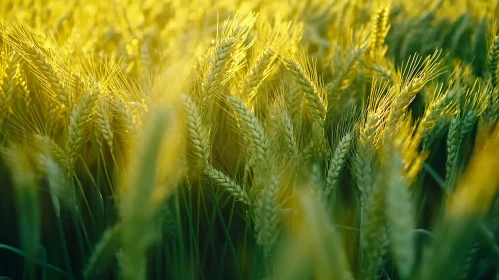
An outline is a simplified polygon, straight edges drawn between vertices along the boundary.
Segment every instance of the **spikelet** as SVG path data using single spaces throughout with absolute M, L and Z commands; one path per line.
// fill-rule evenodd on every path
M 66 144 L 67 166 L 72 169 L 74 166 L 86 141 L 87 133 L 95 104 L 100 94 L 100 89 L 98 85 L 94 89 L 86 91 L 85 95 L 81 99 L 72 113 L 70 119 L 68 131 L 68 136 Z
M 379 120 L 375 114 L 370 113 L 369 112 L 364 125 L 360 130 L 358 145 L 356 151 L 355 161 L 354 163 L 355 173 L 357 180 L 357 184 L 360 191 L 360 197 L 362 205 L 364 205 L 366 198 L 367 193 L 370 191 L 372 183 L 372 167 L 371 169 L 373 154 L 374 156 L 374 139 L 376 131 L 378 128 L 378 124 Z
M 282 160 L 287 163 L 288 166 L 295 166 L 297 156 L 299 156 L 299 145 L 295 128 L 286 106 L 285 96 L 286 92 L 276 92 L 278 95 L 271 108 L 270 109 L 270 117 L 267 117 L 267 122 L 265 125 L 267 133 L 267 136 L 273 155 L 277 157 L 276 160 Z

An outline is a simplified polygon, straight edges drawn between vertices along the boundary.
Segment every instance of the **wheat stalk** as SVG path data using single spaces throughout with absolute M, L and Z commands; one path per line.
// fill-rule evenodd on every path
M 413 208 L 411 197 L 408 186 L 407 180 L 404 175 L 404 163 L 401 155 L 395 150 L 391 157 L 390 162 L 386 167 L 389 173 L 387 178 L 386 209 L 387 224 L 389 228 L 389 237 L 395 261 L 397 264 L 398 270 L 402 279 L 408 279 L 415 263 L 415 243 L 413 231 L 415 227 Z

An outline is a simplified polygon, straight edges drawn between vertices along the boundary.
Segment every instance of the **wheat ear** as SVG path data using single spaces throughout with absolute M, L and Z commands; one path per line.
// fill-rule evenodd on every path
M 97 102 L 95 110 L 95 115 L 94 120 L 96 125 L 97 133 L 102 137 L 109 147 L 112 154 L 113 152 L 113 141 L 114 135 L 111 126 L 111 118 L 109 110 L 109 100 L 105 97 L 101 97 Z
M 53 139 L 46 135 L 36 134 L 34 137 L 36 141 L 42 145 L 43 146 L 47 148 L 51 156 L 59 163 L 66 167 L 67 162 L 66 161 L 67 157 L 65 152 Z
M 402 118 L 411 102 L 419 91 L 423 88 L 426 83 L 440 74 L 439 64 L 437 61 L 442 51 L 436 50 L 434 54 L 426 58 L 423 65 L 420 64 L 421 58 L 417 56 L 410 58 L 404 70 L 405 80 L 396 87 L 396 95 L 387 120 L 387 127 L 392 131 L 396 131 L 397 125 Z M 417 72 L 421 66 L 423 67 L 418 74 Z M 387 137 L 390 133 L 386 133 Z
M 196 105 L 194 101 L 190 95 L 184 94 L 183 93 L 182 98 L 184 104 L 184 108 L 186 115 L 186 121 L 188 136 L 188 138 L 192 152 L 197 161 L 201 163 L 203 166 L 207 165 L 210 157 L 210 151 L 209 140 L 204 127 L 203 128 L 202 120 Z
M 269 257 L 272 252 L 275 243 L 278 236 L 280 226 L 279 223 L 281 209 L 279 199 L 279 180 L 274 175 L 264 188 L 261 195 L 255 204 L 255 229 L 257 233 L 257 243 L 265 248 L 265 256 Z
M 379 8 L 372 18 L 372 24 L 370 42 L 370 48 L 372 52 L 376 52 L 380 50 L 384 42 L 386 36 L 390 27 L 388 23 L 388 19 L 390 8 L 388 7 Z
M 448 190 L 452 185 L 451 179 L 453 176 L 454 170 L 455 168 L 459 150 L 460 142 L 460 134 L 461 121 L 459 116 L 455 116 L 451 121 L 447 138 L 447 149 L 446 172 L 446 185 L 448 186 Z
M 66 144 L 66 152 L 68 159 L 67 164 L 69 168 L 74 168 L 74 166 L 81 150 L 86 140 L 86 135 L 88 127 L 89 122 L 96 102 L 99 96 L 101 88 L 97 87 L 93 90 L 88 90 L 77 105 L 71 116 L 68 131 L 68 136 Z
M 214 167 L 209 163 L 206 168 L 206 172 L 209 178 L 213 180 L 216 184 L 220 185 L 223 189 L 233 196 L 236 200 L 240 201 L 247 205 L 250 205 L 250 201 L 246 192 L 242 187 L 238 185 L 235 181 L 225 174 Z
M 60 80 L 59 76 L 53 68 L 52 65 L 42 53 L 34 46 L 26 45 L 25 49 L 29 59 L 31 62 L 31 67 L 34 68 L 36 74 L 38 70 L 42 78 L 46 79 L 54 94 L 56 98 L 70 110 L 71 110 L 73 104 L 72 98 L 70 93 L 66 87 L 64 87 Z
M 454 89 L 450 90 L 443 94 L 441 93 L 443 85 L 439 86 L 435 93 L 436 99 L 432 100 L 419 124 L 419 128 L 422 139 L 423 146 L 426 148 L 430 144 L 432 132 L 436 125 L 438 120 L 445 112 L 451 105 L 457 92 L 458 91 Z
M 386 205 L 386 186 L 385 182 L 379 182 L 374 185 L 372 190 L 368 197 L 366 205 L 362 215 L 361 232 L 361 264 L 363 279 L 375 279 L 383 262 L 383 259 L 386 252 L 388 243 L 385 214 Z
M 340 174 L 346 163 L 347 158 L 350 151 L 353 145 L 353 141 L 354 137 L 351 133 L 348 133 L 342 137 L 334 151 L 333 155 L 329 163 L 329 166 L 326 177 L 326 185 L 324 193 L 325 197 L 329 196 L 330 192 L 334 190 L 338 183 L 339 177 L 340 179 Z
M 268 156 L 269 144 L 265 134 L 263 126 L 246 105 L 242 99 L 233 96 L 229 96 L 228 100 L 237 117 L 240 122 L 241 127 L 241 131 L 249 144 L 248 150 L 249 162 L 264 167 Z
M 135 142 L 137 135 L 138 128 L 138 124 L 132 110 L 128 104 L 121 99 L 117 99 L 115 105 L 116 119 L 119 123 L 120 129 L 118 132 L 120 132 L 125 135 L 128 135 L 131 142 Z
M 360 192 L 360 198 L 362 206 L 363 207 L 366 201 L 367 194 L 370 192 L 372 184 L 372 161 L 375 150 L 374 144 L 375 138 L 375 134 L 378 128 L 379 123 L 379 119 L 375 112 L 369 112 L 364 124 L 360 129 L 359 138 L 357 145 L 354 161 L 355 176 L 357 180 L 357 184 Z
M 497 87 L 498 81 L 497 70 L 499 55 L 499 36 L 495 36 L 489 49 L 487 60 L 488 71 L 489 71 L 493 88 Z
M 277 56 L 277 55 L 273 49 L 269 47 L 263 53 L 259 55 L 254 64 L 245 81 L 243 92 L 243 96 L 247 96 L 251 100 L 255 96 L 257 91 L 260 86 L 270 73 L 273 68 L 273 64 Z
M 304 93 L 307 106 L 309 112 L 314 118 L 314 120 L 318 122 L 323 126 L 325 121 L 327 105 L 322 95 L 319 91 L 318 86 L 315 85 L 313 78 L 316 74 L 314 69 L 310 66 L 308 62 L 305 62 L 307 68 L 304 69 L 299 62 L 291 58 L 285 57 L 283 60 L 284 64 L 294 77 L 296 82 L 298 83 L 301 89 Z M 311 68 L 308 70 L 304 70 L 308 68 Z
M 104 232 L 99 242 L 95 247 L 91 255 L 83 273 L 85 279 L 93 279 L 91 278 L 101 275 L 107 267 L 114 257 L 116 253 L 121 245 L 120 238 L 121 240 L 121 228 L 118 224 L 108 229 Z
M 6 115 L 9 111 L 11 103 L 13 102 L 13 98 L 15 94 L 17 87 L 16 83 L 16 79 L 18 67 L 19 56 L 17 53 L 13 53 L 10 57 L 8 61 L 6 69 L 4 70 L 4 74 L 2 78 L 2 83 L 0 89 L 0 124 Z
M 241 68 L 245 57 L 246 51 L 249 46 L 245 46 L 245 41 L 249 32 L 253 26 L 256 18 L 253 12 L 241 20 L 241 14 L 237 13 L 233 19 L 226 21 L 222 31 L 222 35 L 216 46 L 207 71 L 202 82 L 202 96 L 203 106 L 206 102 L 210 102 L 217 90 L 234 76 L 237 71 Z
M 291 119 L 287 113 L 284 113 L 282 117 L 282 122 L 284 129 L 284 138 L 286 147 L 289 154 L 290 154 L 290 158 L 294 158 L 298 153 L 298 143 L 295 135 L 295 131 Z

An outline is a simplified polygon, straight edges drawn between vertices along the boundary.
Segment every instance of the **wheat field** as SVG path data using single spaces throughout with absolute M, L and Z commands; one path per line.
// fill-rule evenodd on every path
M 0 10 L 0 279 L 344 279 L 499 279 L 499 128 L 495 128 L 499 117 L 499 0 L 442 0 L 274 0 L 111 0 L 2 0 Z

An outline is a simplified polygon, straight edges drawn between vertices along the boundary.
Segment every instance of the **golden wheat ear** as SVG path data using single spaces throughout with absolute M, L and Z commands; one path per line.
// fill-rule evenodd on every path
M 390 4 L 386 5 L 386 6 L 378 8 L 376 12 L 373 14 L 371 19 L 372 23 L 370 41 L 369 48 L 371 53 L 379 53 L 383 51 L 382 46 L 388 33 L 390 26 L 388 22 L 388 18 L 390 13 Z
M 300 51 L 295 57 L 283 57 L 282 60 L 285 66 L 291 73 L 303 92 L 305 97 L 307 111 L 320 126 L 323 126 L 325 121 L 327 109 L 327 100 L 325 97 L 325 92 L 317 76 L 317 71 L 315 65 L 308 60 L 304 52 Z
M 94 108 L 100 94 L 100 87 L 95 87 L 97 88 L 87 90 L 71 115 L 68 130 L 68 135 L 66 143 L 67 164 L 69 168 L 73 169 L 87 139 L 90 122 Z
M 220 92 L 220 87 L 226 84 L 244 65 L 247 49 L 251 46 L 252 42 L 247 46 L 246 39 L 256 20 L 256 14 L 250 13 L 244 18 L 241 13 L 236 13 L 234 18 L 227 20 L 224 24 L 221 34 L 216 40 L 214 47 L 208 53 L 210 60 L 203 72 L 203 77 L 201 89 L 203 104 L 212 101 L 214 96 Z
M 374 80 L 373 83 L 367 107 L 361 114 L 362 117 L 359 124 L 359 131 L 356 143 L 355 153 L 353 161 L 353 171 L 360 194 L 360 199 L 362 207 L 364 207 L 366 201 L 367 195 L 371 190 L 373 182 L 373 171 L 372 169 L 374 157 L 376 153 L 377 144 L 387 110 L 387 106 L 391 98 L 391 95 L 387 94 L 388 87 L 388 83 L 378 83 Z
M 441 65 L 442 64 L 439 58 L 441 54 L 441 50 L 436 50 L 433 54 L 429 56 L 423 61 L 421 57 L 417 55 L 411 57 L 403 68 L 401 76 L 401 83 L 397 85 L 397 91 L 394 102 L 390 111 L 387 122 L 387 127 L 395 132 L 397 124 L 418 92 L 423 88 L 425 84 L 443 73 L 443 69 Z

